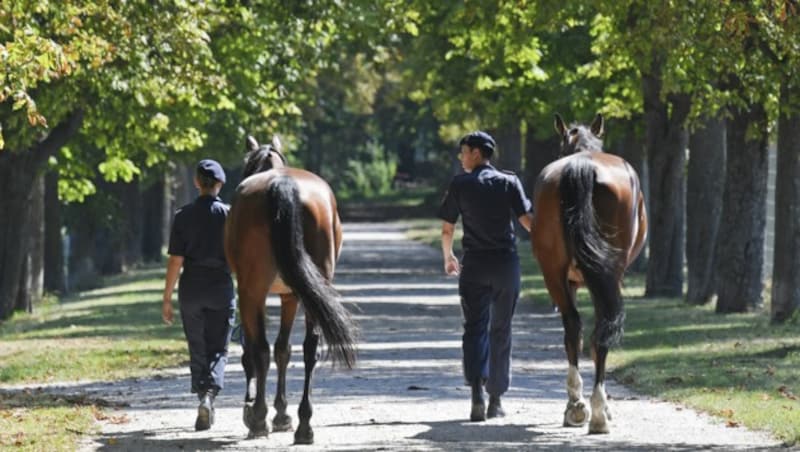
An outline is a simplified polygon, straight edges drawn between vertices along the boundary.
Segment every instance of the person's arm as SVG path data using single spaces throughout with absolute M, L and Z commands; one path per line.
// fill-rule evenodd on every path
M 458 275 L 460 272 L 460 265 L 453 251 L 453 241 L 455 228 L 455 224 L 443 221 L 442 226 L 442 250 L 444 261 L 444 265 L 445 273 L 449 275 Z
M 173 322 L 172 296 L 174 288 L 179 276 L 184 260 L 184 256 L 170 255 L 167 262 L 166 281 L 162 301 L 162 319 L 167 325 L 171 325 Z
M 518 220 L 523 227 L 524 228 L 528 231 L 530 232 L 531 231 L 532 223 L 532 213 L 528 212 L 518 217 Z

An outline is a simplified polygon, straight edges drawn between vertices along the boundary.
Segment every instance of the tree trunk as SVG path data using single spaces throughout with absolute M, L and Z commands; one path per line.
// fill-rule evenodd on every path
M 660 62 L 654 61 L 652 74 L 643 74 L 643 90 L 647 156 L 650 180 L 649 231 L 649 256 L 645 296 L 651 297 L 660 296 L 677 297 L 682 295 L 683 275 L 685 200 L 685 179 L 684 174 L 685 154 L 688 143 L 686 121 L 692 100 L 686 95 L 669 95 L 669 105 L 661 99 Z
M 525 162 L 524 177 L 521 178 L 526 188 L 526 193 L 531 197 L 537 179 L 543 168 L 550 163 L 558 159 L 559 149 L 559 138 L 554 132 L 549 134 L 547 139 L 537 138 L 534 128 L 529 125 L 526 132 L 525 143 Z
M 33 189 L 28 211 L 29 238 L 23 265 L 22 274 L 18 290 L 15 310 L 29 312 L 33 312 L 33 305 L 41 300 L 43 294 L 44 252 L 44 175 L 38 175 L 32 184 Z
M 725 121 L 720 118 L 705 118 L 702 126 L 691 135 L 689 144 L 690 154 L 688 165 L 686 234 L 687 232 L 686 251 L 688 274 L 688 285 L 686 302 L 693 305 L 700 305 L 708 303 L 715 293 L 716 269 L 716 245 L 722 207 L 722 198 L 724 189 L 726 148 Z
M 47 173 L 45 177 L 45 215 L 44 288 L 50 292 L 61 293 L 66 292 L 63 253 L 63 244 L 61 232 L 62 225 L 61 204 L 58 198 L 58 173 L 56 169 Z
M 522 140 L 519 122 L 515 124 L 511 125 L 506 125 L 495 130 L 492 134 L 495 139 L 497 145 L 497 149 L 493 159 L 499 168 L 519 173 L 522 167 Z
M 124 272 L 142 262 L 143 226 L 144 222 L 143 195 L 140 189 L 140 178 L 136 178 L 128 183 L 120 183 L 119 188 L 120 198 L 122 202 L 120 211 L 122 220 L 120 227 L 121 236 L 120 251 L 123 257 L 120 271 Z
M 71 217 L 76 219 L 68 225 L 69 242 L 68 269 L 68 290 L 77 291 L 91 289 L 97 287 L 99 276 L 94 259 L 94 245 L 95 239 L 98 234 L 97 220 L 89 208 L 87 203 L 93 201 L 89 200 L 79 205 L 69 207 L 78 211 Z
M 0 216 L 0 319 L 8 318 L 13 311 L 18 294 L 23 267 L 29 245 L 30 232 L 28 211 L 31 207 L 31 203 L 34 187 L 31 183 L 50 157 L 72 136 L 76 133 L 82 122 L 83 115 L 81 111 L 77 111 L 53 128 L 49 135 L 30 149 L 20 152 L 6 150 L 0 153 L 0 187 L 4 196 L 3 215 Z
M 3 150 L 0 154 L 0 188 L 5 197 L 3 209 L 4 213 L 0 217 L 0 319 L 6 319 L 11 315 L 16 306 L 27 257 L 30 239 L 29 216 L 27 215 L 32 195 L 32 187 L 29 181 L 35 178 L 35 172 L 32 155 L 27 152 L 17 153 Z
M 752 104 L 742 109 L 732 108 L 732 116 L 727 125 L 727 145 L 726 174 L 722 212 L 717 242 L 718 282 L 717 287 L 718 299 L 716 309 L 717 313 L 744 312 L 760 303 L 762 298 L 768 166 L 767 127 L 767 115 L 763 104 Z M 756 133 L 748 133 L 752 128 Z
M 772 282 L 771 318 L 773 322 L 783 322 L 792 316 L 800 307 L 800 114 L 798 110 L 800 103 L 800 86 L 796 83 L 790 85 L 786 79 L 781 88 L 781 111 L 778 127 L 777 167 L 775 195 L 775 205 L 780 207 L 775 210 L 775 229 L 774 260 Z
M 143 211 L 142 256 L 145 262 L 160 262 L 162 255 L 162 248 L 164 244 L 163 226 L 165 207 L 165 181 L 164 174 L 159 172 L 158 176 L 154 182 L 142 192 L 143 202 Z
M 634 169 L 637 172 L 645 199 L 645 205 L 649 207 L 649 178 L 644 140 L 640 133 L 636 131 L 636 123 L 641 118 L 636 118 L 631 120 L 615 122 L 616 127 L 620 127 L 623 131 L 622 136 L 614 145 L 608 147 L 608 151 L 625 159 Z M 647 251 L 649 238 L 648 238 L 642 251 L 635 261 L 630 265 L 628 270 L 633 272 L 642 273 L 647 272 Z

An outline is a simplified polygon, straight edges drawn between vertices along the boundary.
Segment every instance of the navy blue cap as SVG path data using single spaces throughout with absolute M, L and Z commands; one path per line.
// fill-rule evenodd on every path
M 210 159 L 204 159 L 199 162 L 197 166 L 197 172 L 204 175 L 212 178 L 220 182 L 225 183 L 226 179 L 225 173 L 221 165 L 217 161 Z
M 464 136 L 460 141 L 460 145 L 466 145 L 472 148 L 478 148 L 484 150 L 490 155 L 494 152 L 496 145 L 495 140 L 488 133 L 481 131 L 474 131 Z

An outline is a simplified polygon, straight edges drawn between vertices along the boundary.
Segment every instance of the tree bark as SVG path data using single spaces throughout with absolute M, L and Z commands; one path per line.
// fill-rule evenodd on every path
M 499 168 L 519 173 L 522 167 L 522 138 L 519 123 L 513 124 L 513 120 L 510 125 L 505 125 L 495 130 L 492 134 L 495 139 L 497 145 L 497 149 L 493 158 Z
M 143 202 L 143 211 L 142 256 L 145 262 L 160 262 L 162 255 L 162 249 L 164 242 L 163 226 L 165 207 L 165 178 L 163 173 L 159 173 L 154 182 L 142 192 Z
M 526 188 L 526 193 L 531 196 L 537 179 L 543 168 L 550 163 L 558 159 L 559 149 L 559 138 L 554 132 L 549 134 L 547 139 L 537 138 L 536 131 L 533 127 L 529 126 L 526 132 L 525 143 L 525 162 L 524 177 L 521 178 Z
M 662 98 L 661 63 L 655 58 L 651 74 L 643 74 L 643 88 L 646 146 L 650 181 L 649 230 L 649 256 L 645 296 L 650 297 L 662 296 L 673 297 L 681 296 L 683 281 L 685 199 L 685 152 L 688 145 L 688 134 L 685 123 L 692 103 L 688 95 L 671 95 L 666 103 Z
M 30 207 L 34 188 L 31 182 L 46 163 L 48 158 L 67 142 L 77 131 L 82 123 L 83 114 L 80 110 L 73 113 L 51 130 L 45 139 L 37 143 L 30 149 L 20 152 L 7 150 L 0 153 L 0 188 L 5 197 L 3 214 L 0 218 L 0 319 L 8 318 L 13 311 L 19 290 L 23 267 L 29 245 L 30 233 L 29 217 L 26 213 Z
M 636 129 L 636 122 L 642 118 L 636 118 L 631 120 L 615 122 L 616 126 L 622 129 L 622 135 L 620 139 L 612 145 L 607 147 L 608 151 L 625 159 L 634 169 L 637 172 L 645 199 L 645 205 L 649 207 L 649 178 L 644 140 L 640 133 Z M 648 251 L 647 253 L 649 238 L 648 238 L 642 251 L 635 261 L 630 265 L 628 270 L 633 272 L 642 273 L 647 271 Z
M 773 322 L 783 322 L 792 316 L 800 307 L 800 109 L 800 86 L 785 80 L 781 88 L 781 112 L 778 125 L 777 165 L 775 203 L 775 226 L 774 260 L 772 280 L 771 309 L 771 318 Z
M 686 303 L 694 305 L 700 305 L 708 303 L 715 293 L 716 269 L 717 263 L 715 259 L 717 238 L 722 208 L 722 198 L 724 189 L 726 148 L 725 121 L 720 118 L 705 118 L 702 126 L 691 135 L 689 144 L 690 154 L 688 165 L 686 239 L 686 252 L 688 272 L 688 287 L 686 297 Z
M 19 311 L 32 312 L 34 304 L 40 301 L 43 295 L 44 251 L 44 175 L 38 175 L 32 185 L 33 189 L 30 204 L 27 213 L 28 217 L 29 231 L 28 247 L 25 251 L 25 256 L 15 309 Z
M 45 174 L 45 224 L 44 269 L 44 288 L 48 291 L 58 293 L 65 293 L 66 289 L 65 280 L 63 246 L 61 231 L 62 225 L 61 204 L 58 198 L 58 173 L 56 169 Z
M 717 243 L 718 280 L 717 289 L 718 297 L 716 309 L 717 313 L 744 312 L 760 304 L 762 298 L 768 165 L 767 130 L 767 115 L 763 105 L 755 103 L 742 108 L 733 107 L 726 131 L 727 143 L 726 176 L 721 219 Z

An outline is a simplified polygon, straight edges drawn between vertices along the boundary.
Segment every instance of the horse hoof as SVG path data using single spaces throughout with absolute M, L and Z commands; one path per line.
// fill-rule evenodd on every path
M 273 432 L 279 432 L 292 431 L 292 418 L 285 414 L 276 414 L 272 421 L 272 428 Z
M 580 427 L 586 424 L 589 418 L 590 413 L 584 402 L 577 402 L 572 406 L 568 406 L 564 416 L 564 427 Z
M 310 426 L 306 426 L 300 425 L 294 435 L 295 439 L 295 444 L 300 445 L 309 445 L 314 443 L 314 435 L 313 431 Z
M 256 414 L 254 406 L 248 404 L 244 406 L 243 413 L 243 421 L 246 427 L 251 431 L 260 431 L 266 429 L 266 413 L 260 417 Z

